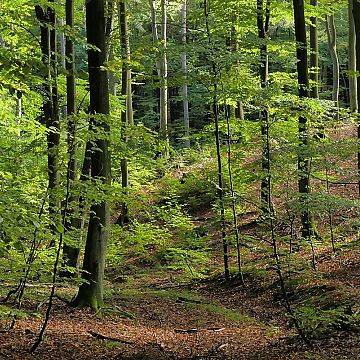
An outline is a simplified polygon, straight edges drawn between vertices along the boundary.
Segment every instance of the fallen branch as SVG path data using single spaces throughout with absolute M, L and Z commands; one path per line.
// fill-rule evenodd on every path
M 117 342 L 125 344 L 128 344 L 131 345 L 135 343 L 127 340 L 126 340 L 118 338 L 110 337 L 97 333 L 93 331 L 89 330 L 88 333 L 95 338 L 99 340 L 105 340 L 110 341 Z
M 191 299 L 184 297 L 179 296 L 177 299 L 177 302 L 180 303 L 186 302 L 188 303 L 192 303 L 201 304 L 202 302 L 201 300 Z
M 174 331 L 175 333 L 184 334 L 190 334 L 199 332 L 199 329 L 175 329 Z
M 207 331 L 220 332 L 225 330 L 225 328 L 223 327 L 221 328 L 213 328 L 195 329 L 197 328 L 189 329 L 175 329 L 174 331 L 175 333 L 186 334 L 190 334 L 197 333 L 201 331 Z

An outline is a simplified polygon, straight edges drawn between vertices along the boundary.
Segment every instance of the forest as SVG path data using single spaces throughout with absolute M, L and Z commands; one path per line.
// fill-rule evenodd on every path
M 0 0 L 0 359 L 236 360 L 277 359 L 309 360 L 360 359 L 360 0 Z

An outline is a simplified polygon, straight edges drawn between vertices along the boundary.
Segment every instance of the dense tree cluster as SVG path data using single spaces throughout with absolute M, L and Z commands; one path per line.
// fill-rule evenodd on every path
M 97 312 L 104 304 L 106 264 L 120 273 L 137 271 L 125 264 L 130 257 L 143 259 L 146 264 L 198 278 L 212 274 L 210 258 L 215 259 L 216 269 L 228 283 L 237 276 L 245 287 L 252 254 L 258 254 L 260 244 L 265 241 L 266 267 L 275 270 L 284 306 L 300 336 L 308 342 L 308 334 L 301 316 L 289 298 L 290 274 L 304 268 L 309 253 L 312 272 L 317 269 L 317 249 L 331 248 L 334 253 L 350 239 L 358 238 L 359 220 L 360 164 L 358 106 L 360 99 L 360 4 L 357 0 L 87 0 L 46 1 L 2 0 L 0 4 L 0 281 L 15 284 L 4 298 L 20 308 L 27 283 L 50 281 L 52 285 L 45 321 L 34 349 L 40 344 L 45 332 L 58 282 L 74 282 L 79 289 L 70 304 L 81 307 L 88 306 Z M 203 232 L 192 223 L 195 217 L 204 217 L 213 213 L 211 224 L 217 245 L 209 251 L 209 229 Z M 258 237 L 247 232 L 243 221 L 252 215 Z

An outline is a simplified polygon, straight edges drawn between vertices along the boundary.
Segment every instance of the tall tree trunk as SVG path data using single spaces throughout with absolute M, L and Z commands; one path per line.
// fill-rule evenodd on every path
M 76 124 L 75 120 L 76 112 L 76 93 L 75 70 L 75 54 L 72 34 L 65 36 L 65 56 L 66 60 L 65 64 L 66 70 L 66 82 L 67 96 L 66 94 L 67 104 L 66 110 L 68 117 L 68 168 L 68 178 L 70 182 L 70 190 L 75 181 L 77 168 L 76 157 Z M 77 265 L 79 253 L 79 248 L 64 243 L 63 252 L 63 262 L 65 266 L 74 267 L 74 269 Z M 73 33 L 74 27 L 74 0 L 66 0 L 65 8 L 66 18 L 66 25 Z M 67 223 L 67 228 L 78 227 L 79 220 L 73 217 L 74 210 L 69 205 L 69 220 Z M 74 203 L 74 198 L 70 196 L 69 201 L 70 204 Z M 66 271 L 63 275 L 70 275 L 70 273 Z
M 337 52 L 337 39 L 336 28 L 334 19 L 334 15 L 326 15 L 326 28 L 328 41 L 328 45 L 332 61 L 333 75 L 333 87 L 332 85 L 333 90 L 332 99 L 334 102 L 337 109 L 339 108 L 339 103 L 340 81 L 340 69 L 339 60 Z
M 224 276 L 227 281 L 230 280 L 229 251 L 229 246 L 226 235 L 225 206 L 225 198 L 221 151 L 219 123 L 218 84 L 218 71 L 214 56 L 211 56 L 211 64 L 213 80 L 213 97 L 212 106 L 215 129 L 214 133 L 215 137 L 217 160 L 218 180 L 217 189 L 220 206 L 220 212 L 221 234 L 223 249 Z M 204 0 L 204 12 L 206 25 L 206 29 L 209 48 L 212 53 L 213 50 L 213 46 L 209 21 L 209 5 L 208 0 Z
M 109 92 L 107 72 L 103 70 L 106 60 L 106 24 L 104 0 L 90 0 L 86 2 L 87 42 L 92 46 L 88 50 L 88 63 L 90 94 L 90 102 L 91 126 L 95 133 L 102 133 L 101 138 L 94 139 L 91 155 L 91 177 L 108 185 L 111 183 L 109 143 L 108 136 L 110 129 L 105 119 L 98 116 L 109 115 Z M 109 204 L 105 199 L 100 202 L 93 204 L 90 209 L 90 216 L 83 265 L 82 277 L 84 281 L 80 286 L 78 294 L 74 302 L 78 306 L 89 306 L 96 310 L 103 304 L 103 284 L 105 263 L 106 247 L 108 236 L 108 229 L 110 220 L 109 211 Z
M 348 52 L 349 62 L 349 84 L 350 104 L 350 108 L 352 112 L 356 112 L 358 107 L 357 96 L 357 82 L 355 72 L 356 74 L 356 41 L 355 26 L 353 12 L 353 0 L 349 0 L 348 7 L 349 33 L 349 48 Z
M 264 0 L 257 0 L 257 19 L 258 35 L 261 42 L 260 49 L 260 67 L 259 69 L 262 89 L 266 89 L 268 86 L 269 69 L 268 46 L 266 42 L 268 37 L 270 18 L 270 0 L 267 0 L 265 7 L 264 6 Z M 261 208 L 264 214 L 269 214 L 269 208 L 270 180 L 269 176 L 270 170 L 270 161 L 267 140 L 269 136 L 269 109 L 267 103 L 261 111 L 261 123 L 262 145 L 262 169 L 261 192 Z
M 66 48 L 65 41 L 65 36 L 64 31 L 61 31 L 59 34 L 60 55 L 60 62 L 61 66 L 63 69 L 64 71 L 66 68 L 66 51 L 65 46 Z M 64 21 L 62 18 L 58 20 L 60 27 L 63 27 L 64 25 Z
M 310 96 L 313 98 L 319 98 L 319 62 L 318 57 L 319 53 L 318 38 L 318 22 L 316 16 L 312 16 L 310 19 L 311 24 L 310 29 L 310 82 L 311 80 L 310 87 Z M 310 4 L 316 9 L 318 5 L 318 0 L 310 0 Z
M 127 140 L 127 125 L 133 123 L 132 106 L 131 81 L 130 58 L 130 48 L 128 30 L 126 8 L 126 4 L 125 0 L 120 0 L 118 7 L 118 13 L 120 34 L 122 65 L 121 95 L 125 98 L 125 111 L 122 112 L 121 119 L 122 124 L 121 135 L 121 141 L 126 144 Z M 126 194 L 129 183 L 128 176 L 128 162 L 126 158 L 122 158 L 121 161 L 121 171 L 122 187 Z M 123 202 L 121 212 L 118 221 L 122 226 L 129 222 L 128 209 L 126 202 Z
M 51 220 L 53 224 L 53 233 L 57 233 L 56 226 L 61 222 L 60 215 L 60 199 L 57 192 L 60 180 L 59 165 L 60 126 L 59 101 L 57 81 L 57 47 L 56 24 L 56 19 L 55 10 L 49 7 L 50 37 L 51 61 L 51 68 L 52 74 L 51 81 L 52 107 L 50 123 L 48 123 L 48 129 L 50 129 L 48 136 L 48 160 L 49 182 L 49 194 L 50 198 L 49 203 L 49 211 Z
M 303 238 L 309 238 L 314 235 L 314 230 L 312 216 L 309 209 L 310 181 L 309 177 L 310 169 L 310 161 L 308 153 L 308 126 L 306 116 L 300 115 L 298 124 L 299 138 L 298 163 L 298 185 L 300 196 L 301 213 L 302 235 Z M 309 97 L 308 87 L 309 83 L 308 78 L 307 45 L 304 6 L 304 0 L 293 0 L 295 27 L 297 60 L 298 84 L 299 98 L 302 99 Z
M 182 10 L 181 11 L 182 25 L 181 29 L 182 43 L 184 47 L 184 50 L 181 55 L 181 62 L 182 70 L 184 78 L 184 81 L 182 89 L 183 103 L 183 111 L 184 125 L 185 147 L 190 148 L 191 145 L 190 140 L 190 125 L 189 110 L 188 87 L 188 75 L 187 52 L 186 48 L 187 42 L 187 0 L 183 0 Z
M 125 111 L 127 124 L 132 125 L 134 124 L 133 111 L 132 86 L 131 56 L 130 42 L 130 38 L 128 28 L 128 18 L 127 5 L 126 0 L 120 0 L 118 6 L 118 13 L 120 36 L 121 47 L 122 55 L 121 53 L 123 63 L 122 70 L 122 87 L 123 89 L 122 94 L 126 99 L 126 113 Z
M 22 99 L 22 92 L 20 91 L 16 91 L 16 110 L 15 115 L 17 123 L 19 123 L 21 118 L 23 114 Z
M 156 0 L 149 0 L 151 14 L 151 18 L 153 42 L 157 46 L 159 45 L 159 41 L 161 40 L 162 54 L 161 58 L 156 58 L 156 66 L 160 84 L 160 107 L 159 111 L 160 115 L 160 136 L 165 142 L 165 157 L 168 157 L 169 149 L 168 122 L 168 101 L 167 66 L 168 68 L 167 59 L 167 8 L 168 0 L 161 0 L 161 11 L 162 15 L 161 28 L 161 39 L 160 38 L 158 32 L 157 25 L 156 4 Z
M 59 154 L 60 132 L 59 109 L 57 82 L 57 68 L 56 35 L 56 19 L 54 9 L 49 6 L 44 10 L 39 6 L 35 6 L 35 12 L 40 24 L 41 42 L 42 60 L 47 69 L 47 73 L 44 82 L 43 88 L 44 92 L 43 115 L 43 122 L 48 129 L 47 139 L 48 157 L 48 183 L 50 228 L 54 235 L 57 231 L 57 226 L 60 220 L 59 216 L 60 202 L 57 192 L 60 178 L 59 169 Z M 54 240 L 52 240 L 50 245 L 54 245 Z
M 233 24 L 232 28 L 230 41 L 231 51 L 235 54 L 237 54 L 239 50 L 239 45 L 237 37 L 236 24 L 238 20 L 238 16 L 234 16 L 233 20 Z M 234 114 L 237 119 L 244 120 L 245 118 L 244 110 L 242 101 L 238 100 L 236 105 L 235 108 Z M 240 63 L 237 59 L 237 67 L 239 67 Z
M 162 50 L 161 73 L 160 80 L 161 84 L 160 89 L 160 132 L 161 136 L 165 142 L 165 155 L 166 159 L 169 155 L 169 145 L 168 122 L 168 110 L 169 112 L 168 103 L 168 71 L 167 48 L 167 14 L 168 0 L 161 0 L 161 9 L 162 17 L 161 32 Z
M 360 2 L 354 0 L 353 7 L 353 14 L 355 26 L 356 40 L 356 70 L 358 74 L 360 71 Z M 357 89 L 358 113 L 360 113 L 360 77 L 357 73 Z M 360 178 L 360 146 L 359 144 L 357 153 L 358 161 L 358 175 Z M 358 142 L 360 139 L 360 121 L 358 116 Z M 359 181 L 359 195 L 360 193 L 360 179 Z
M 67 70 L 66 69 L 66 55 L 65 42 L 66 42 L 63 28 L 64 26 L 64 21 L 61 17 L 59 20 L 58 18 L 58 24 L 61 28 L 61 31 L 57 33 L 59 33 L 59 40 L 60 52 L 59 50 L 60 59 L 59 63 L 63 71 Z M 61 114 L 64 119 L 67 115 L 67 106 L 65 103 L 61 108 Z

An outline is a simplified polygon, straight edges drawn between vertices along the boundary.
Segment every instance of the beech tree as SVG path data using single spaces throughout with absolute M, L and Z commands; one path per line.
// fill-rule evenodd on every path
M 349 74 L 349 85 L 350 107 L 351 111 L 354 112 L 357 110 L 357 92 L 356 69 L 356 41 L 355 26 L 353 12 L 353 0 L 348 0 L 348 23 L 349 29 L 348 42 L 348 46 L 349 68 L 348 66 Z
M 49 208 L 51 228 L 55 235 L 59 224 L 59 217 L 60 205 L 59 194 L 57 193 L 60 179 L 59 174 L 59 154 L 60 132 L 59 104 L 57 82 L 57 52 L 56 21 L 55 10 L 50 6 L 43 8 L 38 5 L 35 8 L 36 16 L 40 24 L 41 44 L 42 60 L 46 69 L 46 73 L 43 83 L 43 116 L 42 121 L 48 129 L 47 141 L 48 161 L 48 180 Z
M 68 176 L 72 186 L 75 181 L 77 174 L 76 147 L 76 90 L 75 67 L 75 55 L 73 38 L 74 34 L 74 4 L 73 0 L 66 0 L 65 7 L 66 21 L 66 25 L 71 32 L 66 35 L 65 40 L 65 57 L 66 79 L 66 113 L 68 117 L 68 140 Z M 65 243 L 63 249 L 64 265 L 76 268 L 78 260 L 79 252 L 79 247 L 70 246 Z M 69 215 L 72 216 L 71 220 L 67 222 L 68 228 L 74 227 L 78 227 L 78 220 L 74 218 L 74 209 L 70 209 Z M 75 201 L 75 198 L 71 197 L 70 203 Z M 65 274 L 70 275 L 70 273 L 65 272 Z
M 89 0 L 86 4 L 86 19 L 87 41 L 91 46 L 88 51 L 88 64 L 90 95 L 90 129 L 96 137 L 92 142 L 91 157 L 91 176 L 94 181 L 99 181 L 105 185 L 110 184 L 111 179 L 110 170 L 110 159 L 108 135 L 110 130 L 107 120 L 109 113 L 109 92 L 107 71 L 104 69 L 106 58 L 106 20 L 104 0 Z M 97 203 L 92 204 L 91 208 L 82 271 L 82 279 L 85 281 L 81 284 L 74 304 L 78 306 L 91 306 L 95 311 L 103 304 L 103 285 L 106 248 L 108 237 L 108 230 L 110 218 L 108 200 L 101 200 Z
M 189 110 L 188 87 L 188 75 L 187 52 L 186 48 L 187 42 L 187 0 L 183 0 L 181 11 L 181 31 L 182 43 L 185 48 L 181 55 L 181 62 L 182 70 L 184 78 L 184 81 L 182 89 L 183 103 L 184 131 L 185 143 L 185 147 L 190 148 L 190 125 Z
M 131 59 L 127 19 L 127 9 L 125 0 L 121 0 L 118 5 L 118 12 L 120 35 L 122 65 L 121 86 L 121 94 L 125 99 L 125 109 L 122 113 L 121 118 L 122 125 L 121 140 L 123 143 L 127 143 L 127 125 L 133 125 L 134 123 L 133 117 L 132 94 L 132 84 L 130 63 Z M 121 161 L 121 172 L 122 186 L 125 191 L 126 192 L 129 185 L 128 162 L 126 158 L 122 158 Z M 129 222 L 127 203 L 122 203 L 122 211 L 118 220 L 119 223 L 124 225 Z
M 310 19 L 311 23 L 310 30 L 310 79 L 311 83 L 310 90 L 311 97 L 315 98 L 319 98 L 319 56 L 318 33 L 318 22 L 316 16 L 312 16 Z M 310 3 L 314 8 L 314 10 L 317 8 L 318 4 L 317 0 L 311 0 Z
M 326 15 L 326 27 L 328 40 L 328 44 L 331 57 L 332 61 L 333 75 L 333 88 L 332 99 L 334 102 L 337 109 L 339 108 L 339 103 L 340 81 L 340 68 L 338 55 L 337 50 L 337 36 L 334 15 Z
M 268 40 L 268 34 L 270 23 L 270 0 L 267 0 L 264 7 L 264 0 L 257 0 L 257 20 L 258 34 L 259 38 L 262 42 L 260 46 L 260 66 L 259 68 L 261 84 L 262 89 L 266 89 L 268 85 L 269 71 L 269 60 L 267 40 Z M 261 123 L 262 145 L 262 172 L 263 172 L 261 184 L 261 205 L 264 213 L 268 214 L 270 201 L 269 202 L 270 186 L 269 172 L 270 170 L 270 157 L 267 139 L 269 138 L 269 109 L 266 103 L 261 112 Z
M 354 0 L 353 5 L 353 16 L 355 25 L 356 47 L 356 71 L 359 72 L 360 70 L 360 4 L 359 2 Z M 360 106 L 359 108 L 360 100 L 360 77 L 357 73 L 357 96 L 358 110 L 358 114 L 360 111 Z M 360 173 L 360 149 L 358 145 L 358 151 L 357 155 L 358 161 L 358 176 Z M 358 141 L 360 138 L 360 122 L 358 118 Z M 360 195 L 360 178 L 358 181 L 359 193 Z
M 307 239 L 313 236 L 314 232 L 312 216 L 308 206 L 310 191 L 310 181 L 309 177 L 310 167 L 310 161 L 308 153 L 309 146 L 308 131 L 308 126 L 307 117 L 300 114 L 298 123 L 299 129 L 298 171 L 299 173 L 298 185 L 300 197 L 301 209 L 302 237 Z M 309 85 L 308 71 L 307 48 L 306 27 L 305 23 L 304 2 L 303 0 L 293 0 L 295 27 L 297 64 L 298 82 L 299 99 L 306 99 L 309 95 L 308 89 Z

